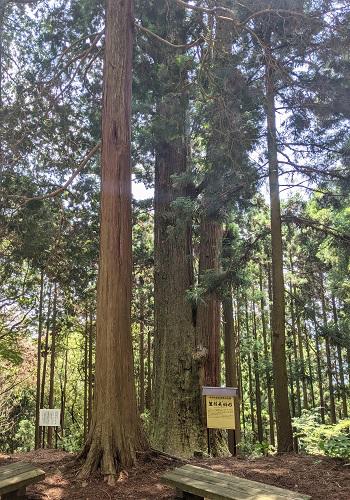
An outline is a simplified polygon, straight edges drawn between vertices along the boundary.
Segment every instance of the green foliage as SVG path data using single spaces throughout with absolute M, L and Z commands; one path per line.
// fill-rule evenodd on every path
M 17 443 L 16 451 L 20 452 L 24 452 L 29 451 L 33 448 L 34 444 L 35 427 L 32 421 L 24 419 L 19 422 L 18 429 L 15 435 L 15 439 Z
M 252 459 L 264 456 L 267 456 L 275 453 L 275 448 L 266 441 L 261 442 L 263 443 L 256 442 L 253 440 L 249 439 L 249 435 L 248 437 L 244 439 L 240 442 L 238 446 L 240 454 L 241 454 Z
M 70 452 L 78 452 L 81 448 L 83 444 L 83 436 L 82 429 L 80 425 L 76 423 L 70 424 L 67 430 L 60 443 L 60 447 L 64 450 Z
M 16 348 L 15 346 L 12 346 L 10 341 L 1 341 L 0 339 L 0 360 L 2 357 L 2 359 L 11 363 L 15 365 L 19 365 L 22 361 L 22 357 L 20 353 Z M 1 363 L 0 366 L 1 368 Z
M 298 438 L 301 449 L 306 452 L 312 454 L 323 454 L 335 458 L 350 459 L 350 419 L 343 420 L 334 425 L 321 424 L 320 417 L 318 410 L 303 410 L 301 417 L 293 418 L 293 425 L 296 430 L 295 434 Z

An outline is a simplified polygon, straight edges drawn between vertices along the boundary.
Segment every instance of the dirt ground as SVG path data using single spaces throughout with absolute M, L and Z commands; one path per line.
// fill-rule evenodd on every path
M 131 470 L 121 473 L 116 486 L 111 488 L 97 474 L 84 482 L 76 478 L 80 467 L 75 461 L 74 455 L 56 450 L 41 450 L 33 452 L 16 454 L 11 456 L 0 454 L 0 466 L 19 460 L 33 463 L 46 471 L 46 480 L 27 489 L 29 499 L 35 500 L 44 499 L 96 500 L 149 499 L 159 499 L 174 498 L 174 491 L 160 483 L 160 477 L 165 471 L 182 464 L 163 456 L 150 455 Z M 350 500 L 350 464 L 338 460 L 321 457 L 288 454 L 281 456 L 266 457 L 252 460 L 240 458 L 202 459 L 193 459 L 191 463 L 241 477 L 266 483 L 311 495 L 313 499 L 334 500 Z

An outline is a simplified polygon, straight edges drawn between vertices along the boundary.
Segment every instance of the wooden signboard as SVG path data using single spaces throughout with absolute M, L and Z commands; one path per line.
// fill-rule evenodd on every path
M 59 427 L 60 425 L 60 420 L 61 410 L 59 409 L 40 409 L 39 420 L 39 426 L 50 427 Z
M 204 386 L 202 389 L 202 395 L 205 397 L 206 405 L 207 429 L 235 429 L 234 397 L 238 397 L 238 388 L 232 387 L 212 387 Z
M 233 397 L 227 396 L 206 396 L 206 404 L 207 424 L 207 428 L 220 429 L 235 429 L 234 401 Z
M 211 429 L 228 429 L 228 441 L 229 449 L 232 455 L 236 455 L 236 428 L 234 404 L 234 397 L 239 397 L 239 390 L 235 387 L 214 387 L 202 386 L 202 395 L 205 399 L 207 436 L 208 442 L 208 453 L 210 456 L 210 437 Z

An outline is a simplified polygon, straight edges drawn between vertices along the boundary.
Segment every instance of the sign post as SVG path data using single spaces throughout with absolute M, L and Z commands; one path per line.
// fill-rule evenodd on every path
M 206 406 L 206 419 L 208 438 L 208 452 L 210 455 L 210 448 L 209 429 L 229 429 L 233 430 L 235 443 L 234 446 L 234 454 L 236 454 L 236 446 L 235 429 L 236 427 L 234 405 L 234 397 L 238 397 L 238 388 L 230 387 L 214 387 L 202 386 L 202 394 L 205 398 Z

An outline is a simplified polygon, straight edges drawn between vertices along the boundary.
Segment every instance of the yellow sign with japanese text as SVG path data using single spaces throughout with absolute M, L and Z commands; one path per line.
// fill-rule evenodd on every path
M 224 429 L 235 429 L 234 397 L 228 396 L 206 396 L 207 428 Z

